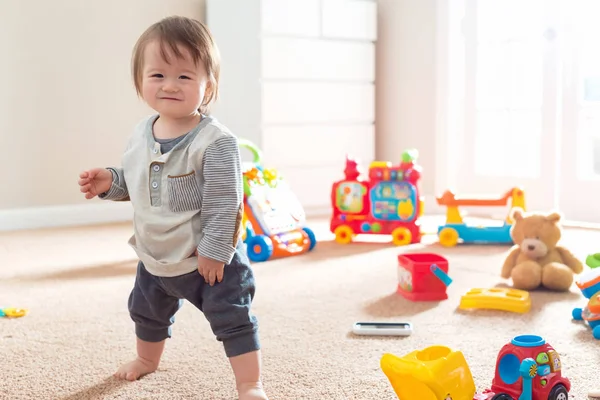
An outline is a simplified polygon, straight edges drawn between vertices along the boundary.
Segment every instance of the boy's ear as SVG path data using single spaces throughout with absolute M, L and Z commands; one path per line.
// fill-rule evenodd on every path
M 211 80 L 207 80 L 206 85 L 204 96 L 202 100 L 202 105 L 205 106 L 209 104 L 214 98 L 214 88 L 213 84 Z

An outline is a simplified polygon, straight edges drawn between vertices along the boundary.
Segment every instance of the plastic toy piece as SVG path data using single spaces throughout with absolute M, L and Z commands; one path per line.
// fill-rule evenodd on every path
M 409 253 L 398 255 L 398 280 L 397 293 L 412 301 L 437 301 L 444 300 L 448 298 L 446 291 L 447 287 L 452 283 L 452 279 L 448 275 L 448 261 L 443 257 L 437 254 L 425 253 Z
M 455 400 L 471 400 L 476 392 L 474 381 L 470 369 L 462 352 L 452 350 L 448 347 L 439 345 L 428 347 L 422 350 L 414 351 L 402 357 L 397 356 L 387 353 L 382 356 L 380 363 L 381 368 L 387 377 L 399 399 L 404 400 L 444 400 L 448 398 Z
M 600 267 L 600 253 L 595 253 L 597 254 L 592 254 L 586 257 L 586 265 L 590 267 L 591 268 L 595 268 Z
M 253 144 L 245 140 L 239 140 L 240 147 L 248 149 L 253 155 L 253 162 L 244 164 L 243 171 L 244 201 L 244 213 L 242 217 L 242 237 L 247 247 L 247 253 L 250 260 L 254 262 L 262 262 L 271 259 L 303 254 L 313 249 L 317 243 L 315 235 L 311 229 L 305 226 L 306 220 L 304 209 L 284 179 L 280 176 L 276 170 L 263 168 L 261 151 Z
M 3 308 L 1 309 L 0 310 L 0 317 L 13 318 L 19 318 L 24 316 L 27 315 L 28 311 L 29 310 L 17 308 Z
M 569 379 L 562 376 L 562 367 L 561 360 L 556 350 L 541 337 L 536 335 L 522 335 L 513 338 L 510 342 L 504 345 L 498 354 L 496 361 L 495 375 L 490 388 L 476 395 L 476 389 L 470 369 L 462 353 L 441 345 L 431 346 L 419 351 L 414 351 L 401 358 L 388 353 L 382 356 L 380 365 L 399 399 L 406 400 L 567 400 L 571 384 Z
M 460 206 L 506 206 L 510 204 L 510 208 L 519 207 L 525 210 L 525 195 L 523 190 L 515 187 L 508 191 L 503 196 L 496 198 L 486 198 L 481 196 L 473 197 L 458 197 L 450 191 L 446 191 L 436 199 L 438 204 L 447 207 L 446 218 L 446 223 L 438 228 L 438 236 L 440 244 L 446 247 L 451 247 L 456 245 L 460 242 L 465 243 L 485 243 L 508 244 L 514 243 L 510 235 L 510 230 L 513 222 L 510 217 L 510 213 L 502 224 L 498 226 L 479 226 L 469 225 L 464 222 L 463 217 L 459 209 Z
M 574 308 L 572 311 L 572 316 L 574 320 L 585 321 L 592 330 L 592 334 L 595 339 L 600 340 L 600 268 L 593 268 L 581 274 L 576 284 L 588 302 L 586 306 L 581 308 Z
M 442 270 L 436 264 L 432 264 L 430 268 L 431 272 L 439 279 L 443 282 L 446 287 L 447 287 L 452 283 L 452 279 Z
M 420 242 L 422 234 L 420 227 L 420 218 L 423 214 L 424 199 L 420 196 L 419 182 L 421 175 L 421 168 L 417 163 L 418 152 L 414 149 L 405 151 L 402 155 L 401 163 L 397 165 L 384 161 L 375 161 L 370 164 L 366 177 L 358 162 L 350 156 L 346 156 L 345 178 L 332 184 L 331 203 L 333 212 L 330 223 L 330 229 L 338 243 L 345 244 L 351 243 L 357 234 L 391 235 L 393 244 L 399 246 Z
M 462 296 L 459 307 L 461 309 L 492 309 L 520 313 L 526 313 L 530 311 L 531 307 L 531 300 L 529 292 L 521 290 L 509 288 L 493 288 L 489 289 L 479 288 L 473 288 L 466 294 Z

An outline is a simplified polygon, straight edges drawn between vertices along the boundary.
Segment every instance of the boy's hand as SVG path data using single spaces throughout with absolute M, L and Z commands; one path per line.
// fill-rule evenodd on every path
M 80 173 L 80 178 L 78 182 L 81 192 L 85 194 L 85 199 L 91 199 L 96 196 L 107 191 L 111 188 L 112 180 L 112 173 L 108 169 L 102 168 L 94 168 Z
M 218 261 L 214 260 L 198 255 L 198 270 L 200 274 L 204 277 L 206 283 L 209 283 L 211 287 L 217 282 L 221 282 L 223 280 L 224 268 L 224 264 Z

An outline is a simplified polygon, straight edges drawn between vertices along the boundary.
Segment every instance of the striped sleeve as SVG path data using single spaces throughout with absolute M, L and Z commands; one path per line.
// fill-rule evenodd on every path
M 201 240 L 197 248 L 199 255 L 227 264 L 232 260 L 239 237 L 241 222 L 241 214 L 243 210 L 243 191 L 240 153 L 236 137 L 231 136 L 225 136 L 210 144 L 204 152 L 202 163 L 202 169 L 204 177 L 200 223 L 202 231 Z
M 124 173 L 122 168 L 115 168 L 109 167 L 108 170 L 111 171 L 113 180 L 110 189 L 106 192 L 99 195 L 98 197 L 104 200 L 123 201 L 128 201 L 130 200 L 126 182 L 124 177 Z

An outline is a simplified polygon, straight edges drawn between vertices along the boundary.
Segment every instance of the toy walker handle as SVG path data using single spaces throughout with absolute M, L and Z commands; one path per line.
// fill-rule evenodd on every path
M 430 268 L 431 272 L 439 279 L 443 282 L 446 287 L 447 287 L 452 283 L 452 279 L 441 269 L 435 264 L 432 264 Z
M 252 162 L 256 165 L 260 165 L 262 161 L 262 154 L 259 148 L 254 144 L 248 140 L 244 139 L 238 139 L 238 144 L 240 148 L 244 148 L 249 150 L 252 154 L 253 156 L 253 160 Z

